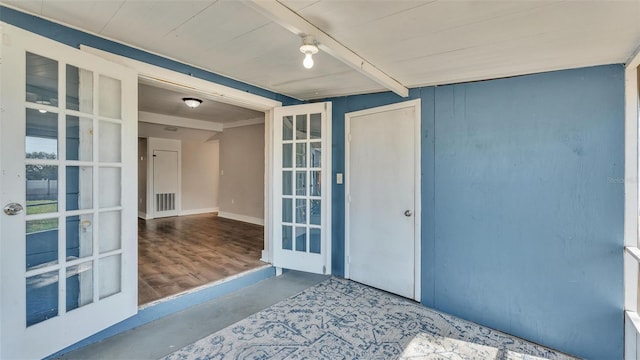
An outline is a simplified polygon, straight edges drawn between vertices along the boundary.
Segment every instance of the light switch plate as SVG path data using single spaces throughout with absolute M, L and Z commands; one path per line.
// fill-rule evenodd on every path
M 343 184 L 343 174 L 341 173 L 337 173 L 336 176 L 336 183 L 339 184 Z

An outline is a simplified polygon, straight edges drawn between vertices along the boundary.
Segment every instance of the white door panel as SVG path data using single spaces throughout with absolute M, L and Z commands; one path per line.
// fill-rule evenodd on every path
M 274 159 L 272 163 L 274 168 L 272 226 L 274 245 L 273 265 L 278 267 L 324 274 L 330 273 L 331 240 L 330 235 L 331 214 L 330 210 L 331 172 L 331 102 L 310 104 L 276 108 L 274 112 Z
M 419 131 L 419 110 L 413 101 L 402 105 L 372 109 L 348 115 L 347 120 L 347 224 L 348 254 L 347 258 L 348 278 L 410 298 L 416 298 L 416 274 L 420 271 L 416 260 L 419 229 L 415 226 L 419 212 L 419 191 L 416 186 L 419 154 L 416 147 L 416 135 Z
M 153 157 L 153 164 L 154 178 L 153 182 L 154 192 L 154 217 L 178 216 L 177 195 L 179 190 L 178 185 L 178 174 L 179 170 L 178 163 L 178 151 L 154 150 Z
M 47 356 L 126 318 L 137 312 L 137 273 L 136 170 L 135 156 L 128 158 L 122 154 L 136 154 L 137 126 L 137 74 L 131 70 L 1 22 L 2 36 L 0 151 L 0 205 L 18 204 L 25 210 L 15 215 L 0 213 L 0 358 L 39 358 Z

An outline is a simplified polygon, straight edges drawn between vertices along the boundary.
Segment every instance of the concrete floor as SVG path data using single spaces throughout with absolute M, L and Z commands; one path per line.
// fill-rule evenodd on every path
M 57 359 L 125 359 L 129 360 L 146 359 L 157 359 L 196 341 L 266 308 L 328 278 L 327 276 L 299 272 L 289 271 L 278 277 L 273 277 L 243 289 L 205 303 L 171 315 L 117 335 L 102 341 L 63 355 Z

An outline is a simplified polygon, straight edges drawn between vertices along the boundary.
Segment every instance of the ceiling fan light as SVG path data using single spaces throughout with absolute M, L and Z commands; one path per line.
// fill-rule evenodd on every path
M 201 105 L 202 101 L 202 100 L 195 98 L 184 98 L 182 99 L 186 106 L 187 106 L 190 108 L 195 108 Z

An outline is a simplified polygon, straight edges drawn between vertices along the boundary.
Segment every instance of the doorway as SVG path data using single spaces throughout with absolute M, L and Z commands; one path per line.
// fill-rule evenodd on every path
M 346 114 L 345 132 L 346 138 L 346 277 L 356 281 L 419 301 L 420 297 L 420 99 Z
M 264 242 L 265 188 L 265 113 L 216 101 L 192 92 L 141 81 L 139 85 L 139 156 L 138 285 L 138 301 L 142 306 L 220 282 L 230 277 L 267 266 L 266 262 L 261 261 Z M 188 108 L 182 99 L 196 97 L 200 100 L 198 108 Z

